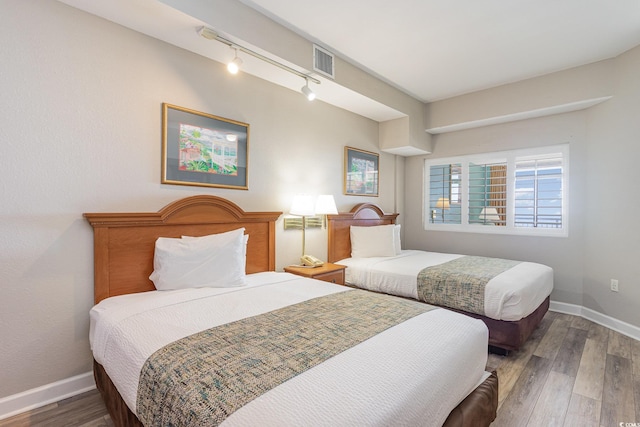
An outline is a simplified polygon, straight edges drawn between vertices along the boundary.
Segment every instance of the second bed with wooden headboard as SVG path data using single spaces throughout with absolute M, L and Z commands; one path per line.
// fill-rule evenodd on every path
M 96 304 L 91 311 L 91 339 L 96 382 L 116 426 L 167 425 L 380 425 L 409 425 L 488 426 L 497 414 L 497 375 L 485 372 L 487 331 L 482 322 L 440 308 L 430 309 L 419 303 L 275 271 L 275 223 L 281 212 L 246 212 L 228 200 L 212 196 L 193 196 L 173 202 L 157 212 L 84 214 L 94 230 Z M 155 272 L 159 242 L 168 242 L 180 249 L 175 258 L 178 265 L 191 255 L 229 255 L 219 248 L 237 248 L 238 236 L 246 243 L 246 259 L 241 250 L 236 261 L 246 263 L 245 284 L 231 287 L 218 283 L 214 286 L 181 287 L 176 278 L 176 290 L 156 290 L 149 276 Z M 224 246 L 209 248 L 210 242 L 233 236 Z
M 503 272 L 489 281 L 484 289 L 484 310 L 472 311 L 448 301 L 447 297 L 420 292 L 419 276 L 431 272 L 426 267 L 443 269 L 453 262 L 460 264 L 468 258 L 460 255 L 411 250 L 396 251 L 393 255 L 359 257 L 352 254 L 351 227 L 389 226 L 395 224 L 398 213 L 386 214 L 376 205 L 365 203 L 356 205 L 350 212 L 328 216 L 328 262 L 346 265 L 346 281 L 348 285 L 378 292 L 387 293 L 420 300 L 447 308 L 483 320 L 489 329 L 489 345 L 498 353 L 520 348 L 541 320 L 549 308 L 549 296 L 553 287 L 553 270 L 542 264 L 475 257 L 471 260 L 482 265 L 498 262 L 512 267 L 504 267 Z M 444 274 L 448 272 L 437 271 L 436 278 L 442 283 L 449 280 Z M 455 275 L 464 275 L 463 279 L 468 280 L 468 273 L 455 271 Z M 448 291 L 460 299 L 461 291 Z M 377 241 L 370 240 L 368 245 L 377 245 Z

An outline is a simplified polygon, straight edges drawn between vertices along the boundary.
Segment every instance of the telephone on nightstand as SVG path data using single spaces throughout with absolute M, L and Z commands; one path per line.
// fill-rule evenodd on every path
M 312 267 L 318 267 L 323 266 L 324 262 L 313 256 L 309 255 L 303 255 L 300 260 L 301 260 L 302 265 Z

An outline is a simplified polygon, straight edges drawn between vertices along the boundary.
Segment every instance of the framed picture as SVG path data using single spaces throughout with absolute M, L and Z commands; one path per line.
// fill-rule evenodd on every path
M 349 195 L 373 196 L 377 197 L 379 192 L 379 154 L 350 147 L 345 147 L 344 164 L 344 194 Z
M 168 104 L 163 103 L 162 156 L 162 183 L 184 185 L 230 188 L 248 190 L 249 125 L 244 123 Z

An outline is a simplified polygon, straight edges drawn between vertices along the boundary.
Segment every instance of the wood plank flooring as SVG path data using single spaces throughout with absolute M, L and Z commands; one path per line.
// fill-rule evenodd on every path
M 112 421 L 107 412 L 106 408 L 98 391 L 93 390 L 71 398 L 55 403 L 0 421 L 0 426 L 5 427 L 21 427 L 25 426 L 68 427 L 74 426 L 95 427 L 114 426 Z
M 622 423 L 640 423 L 640 342 L 579 317 L 557 313 L 549 312 L 527 342 L 521 349 L 506 356 L 489 355 L 487 370 L 497 370 L 499 381 L 499 404 L 498 417 L 491 426 L 526 426 L 530 427 L 547 426 L 618 426 Z
M 549 312 L 521 350 L 511 353 L 507 356 L 489 355 L 487 370 L 497 370 L 499 379 L 499 405 L 498 416 L 492 426 L 525 427 L 555 426 L 606 427 L 616 427 L 623 423 L 640 423 L 640 342 L 579 317 L 557 313 Z M 0 427 L 35 426 L 82 426 L 87 427 L 114 426 L 97 391 L 92 391 L 1 421 Z

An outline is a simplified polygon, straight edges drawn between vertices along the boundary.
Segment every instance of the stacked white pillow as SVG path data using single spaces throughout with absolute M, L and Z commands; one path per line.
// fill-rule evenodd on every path
M 351 258 L 385 257 L 399 255 L 401 252 L 400 225 L 389 224 L 391 225 L 369 226 L 371 227 L 353 226 L 350 227 L 351 252 Z
M 161 237 L 156 240 L 154 258 L 154 270 L 150 277 L 157 290 L 166 290 L 203 287 L 229 287 L 242 286 L 246 284 L 246 275 L 245 271 L 246 259 L 246 244 L 248 237 L 244 235 L 245 228 L 240 228 L 232 231 L 200 237 L 169 238 Z

